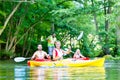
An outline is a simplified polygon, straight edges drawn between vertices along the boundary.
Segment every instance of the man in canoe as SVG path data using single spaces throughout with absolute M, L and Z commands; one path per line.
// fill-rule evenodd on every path
M 47 40 L 48 42 L 48 52 L 50 56 L 54 55 L 51 53 L 53 53 L 54 45 L 57 39 L 56 38 L 56 34 L 54 32 L 52 35 L 48 36 Z
M 39 49 L 33 54 L 33 55 L 31 59 L 34 60 L 41 60 L 39 61 L 44 60 L 45 60 L 45 58 L 46 56 L 49 60 L 50 58 L 50 57 L 46 52 L 42 50 L 42 45 L 40 43 L 37 48 Z
M 61 49 L 61 45 L 60 41 L 56 41 L 54 50 L 53 51 L 53 60 L 56 60 L 54 61 L 63 59 L 63 55 L 68 54 L 71 52 L 71 48 L 68 49 L 68 51 L 65 51 Z

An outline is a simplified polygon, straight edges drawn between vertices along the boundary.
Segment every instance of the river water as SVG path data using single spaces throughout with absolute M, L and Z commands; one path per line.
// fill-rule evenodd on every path
M 26 62 L 22 63 L 15 63 L 15 62 L 11 60 L 7 61 L 9 60 L 5 61 L 0 61 L 0 80 L 120 80 L 120 61 L 106 61 L 104 67 L 31 67 L 27 66 Z

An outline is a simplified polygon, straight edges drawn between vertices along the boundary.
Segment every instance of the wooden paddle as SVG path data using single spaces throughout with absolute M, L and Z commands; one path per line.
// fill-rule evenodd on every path
M 18 57 L 14 58 L 14 61 L 17 62 L 21 62 L 26 60 L 27 59 L 32 59 L 30 58 L 21 57 Z

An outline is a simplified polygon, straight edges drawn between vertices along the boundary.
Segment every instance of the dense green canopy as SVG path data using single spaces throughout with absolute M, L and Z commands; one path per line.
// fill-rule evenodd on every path
M 119 15 L 120 11 L 120 4 L 119 0 L 12 0 L 10 1 L 6 0 L 2 0 L 4 1 L 0 1 L 0 59 L 4 56 L 12 57 L 17 56 L 31 56 L 36 49 L 38 44 L 42 44 L 43 46 L 43 50 L 47 51 L 47 43 L 46 38 L 52 33 L 56 33 L 56 38 L 62 42 L 62 47 L 63 49 L 69 45 L 71 46 L 73 51 L 77 48 L 79 48 L 84 55 L 90 57 L 102 56 L 106 54 L 110 54 L 113 56 L 119 56 L 120 54 L 120 39 L 119 35 L 120 31 L 120 22 L 119 24 L 120 19 Z M 82 30 L 84 33 L 82 39 L 78 40 L 76 39 Z

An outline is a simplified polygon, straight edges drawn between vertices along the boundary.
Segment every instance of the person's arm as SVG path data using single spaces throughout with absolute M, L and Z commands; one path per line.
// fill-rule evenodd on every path
M 31 58 L 31 60 L 34 60 L 36 57 L 36 51 Z
M 70 48 L 69 46 L 67 51 L 62 50 L 63 54 L 69 54 L 71 51 L 71 46 Z
M 45 57 L 48 57 L 46 58 L 50 59 L 50 57 L 45 51 L 44 53 Z
M 47 37 L 47 40 L 50 40 L 51 36 L 51 35 Z
M 55 37 L 54 45 L 57 41 L 57 38 Z
M 49 39 L 49 35 L 46 39 L 47 41 Z
M 76 58 L 76 54 L 75 52 L 73 58 Z
M 83 58 L 86 56 L 83 56 L 80 52 L 79 55 Z

